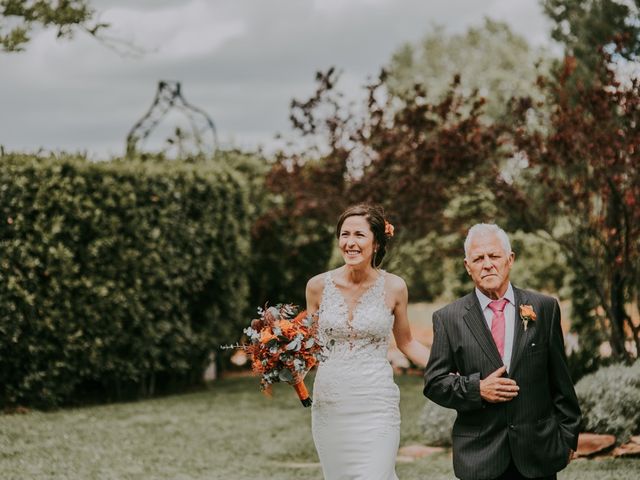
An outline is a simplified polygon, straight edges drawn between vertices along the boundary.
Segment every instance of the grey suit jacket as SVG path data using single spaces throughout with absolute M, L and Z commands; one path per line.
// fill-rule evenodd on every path
M 518 396 L 509 402 L 495 404 L 482 401 L 478 383 L 503 364 L 474 292 L 433 313 L 434 340 L 425 375 L 424 395 L 444 407 L 458 410 L 452 433 L 454 470 L 457 477 L 467 480 L 495 478 L 505 471 L 511 459 L 522 474 L 528 477 L 548 476 L 564 468 L 568 461 L 569 449 L 576 450 L 580 421 L 580 409 L 566 363 L 559 305 L 552 297 L 515 288 L 516 321 L 509 377 L 515 380 L 520 388 Z M 538 319 L 529 323 L 526 332 L 520 318 L 519 305 L 532 305 Z

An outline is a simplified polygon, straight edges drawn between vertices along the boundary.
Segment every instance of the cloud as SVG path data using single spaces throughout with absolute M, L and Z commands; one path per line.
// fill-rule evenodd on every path
M 391 4 L 395 0 L 352 0 L 348 1 L 342 0 L 313 0 L 313 10 L 329 15 L 343 14 L 346 10 L 358 10 L 362 8 L 379 8 Z
M 96 0 L 91 3 L 101 13 L 100 20 L 111 23 L 109 35 L 131 41 L 149 52 L 140 58 L 121 57 L 81 32 L 71 41 L 57 41 L 53 31 L 38 32 L 26 52 L 16 55 L 0 54 L 1 87 L 0 92 L 0 143 L 9 149 L 46 147 L 52 149 L 88 150 L 99 155 L 123 152 L 126 133 L 150 106 L 158 80 L 180 80 L 187 100 L 210 114 L 216 124 L 221 140 L 245 146 L 270 143 L 277 132 L 287 133 L 289 103 L 292 98 L 306 98 L 314 91 L 314 72 L 333 66 L 344 72 L 342 86 L 349 99 L 359 95 L 363 84 L 377 73 L 401 44 L 420 40 L 433 24 L 441 24 L 450 32 L 460 32 L 472 25 L 481 25 L 485 16 L 506 21 L 527 39 L 548 40 L 547 23 L 537 0 L 458 0 L 436 1 L 412 0 L 215 0 Z
M 225 7 L 224 3 L 209 2 L 202 0 L 192 0 L 176 5 L 168 5 L 152 10 L 127 6 L 110 9 L 104 16 L 104 20 L 114 26 L 109 35 L 126 37 L 126 32 L 135 32 L 133 43 L 140 43 L 143 48 L 155 52 L 151 57 L 166 62 L 201 57 L 215 52 L 231 39 L 239 37 L 247 33 L 247 22 Z

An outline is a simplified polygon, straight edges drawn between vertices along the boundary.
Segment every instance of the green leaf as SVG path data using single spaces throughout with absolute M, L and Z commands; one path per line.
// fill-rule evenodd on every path
M 279 372 L 279 379 L 284 382 L 292 382 L 294 379 L 292 372 L 289 369 L 285 368 Z

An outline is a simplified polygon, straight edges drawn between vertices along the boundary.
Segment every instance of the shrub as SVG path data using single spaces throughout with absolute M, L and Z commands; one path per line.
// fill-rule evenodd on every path
M 632 435 L 640 432 L 640 361 L 636 361 L 633 365 L 629 366 L 619 364 L 602 368 L 594 373 L 585 376 L 576 384 L 576 389 L 583 415 L 583 428 L 590 432 L 615 435 L 620 443 L 626 442 Z
M 513 283 L 524 288 L 539 291 L 557 293 L 566 290 L 566 283 L 570 272 L 567 266 L 565 258 L 559 246 L 551 241 L 545 240 L 530 232 L 519 230 L 510 234 L 512 249 L 516 254 L 516 258 L 511 275 Z
M 262 305 L 266 302 L 305 304 L 305 287 L 309 279 L 327 269 L 335 241 L 333 225 L 325 220 L 326 213 L 307 207 L 304 201 L 298 198 L 291 198 L 292 192 L 276 190 L 281 185 L 264 185 L 264 179 L 260 177 L 255 183 L 260 186 L 260 194 L 255 196 L 254 206 L 257 218 L 251 228 L 251 301 L 255 306 Z M 336 209 L 336 218 L 340 212 Z M 258 168 L 257 173 L 262 173 Z
M 235 340 L 246 311 L 249 224 L 247 189 L 243 176 L 218 162 L 150 161 L 116 161 L 93 163 L 75 156 L 41 157 L 25 155 L 0 156 L 0 405 L 54 406 L 91 395 L 105 400 L 148 395 L 172 385 L 186 385 L 198 382 L 210 351 L 219 343 Z
M 429 400 L 427 400 L 420 418 L 420 423 L 424 436 L 424 440 L 427 445 L 434 446 L 439 446 L 450 447 L 452 443 L 451 434 L 454 422 L 456 418 L 456 410 L 445 408 Z
M 400 237 L 391 242 L 388 255 L 383 264 L 384 268 L 402 277 L 406 282 L 412 301 L 432 301 L 444 291 L 443 276 L 443 265 L 441 251 L 441 246 L 436 233 L 432 232 L 425 237 L 417 240 L 405 241 Z

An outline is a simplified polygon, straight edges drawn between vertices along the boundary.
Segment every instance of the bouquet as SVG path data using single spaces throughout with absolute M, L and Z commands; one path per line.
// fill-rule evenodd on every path
M 285 382 L 293 386 L 303 406 L 308 407 L 312 402 L 303 380 L 306 373 L 320 361 L 324 360 L 323 347 L 317 336 L 317 323 L 313 321 L 313 317 L 292 304 L 277 304 L 279 305 L 257 309 L 259 318 L 253 319 L 250 326 L 243 330 L 250 340 L 249 344 L 225 346 L 221 348 L 242 348 L 252 356 L 252 370 L 261 376 L 261 388 L 267 394 L 271 394 L 272 383 Z

